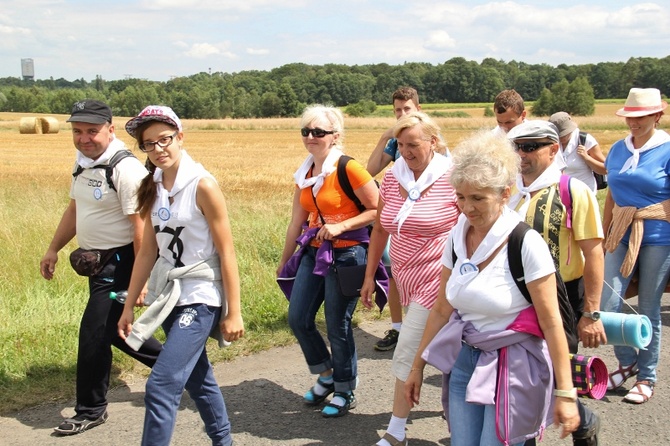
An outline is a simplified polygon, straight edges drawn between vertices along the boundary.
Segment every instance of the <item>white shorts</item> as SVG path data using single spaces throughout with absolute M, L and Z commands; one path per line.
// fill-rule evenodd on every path
M 408 377 L 424 331 L 430 310 L 415 302 L 411 302 L 407 308 L 406 314 L 404 316 L 397 344 L 394 352 L 392 364 L 392 372 L 396 378 L 404 382 Z

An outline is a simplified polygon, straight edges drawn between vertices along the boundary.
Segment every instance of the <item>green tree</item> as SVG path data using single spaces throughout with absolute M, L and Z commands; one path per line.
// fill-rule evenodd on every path
M 544 88 L 541 93 L 538 99 L 534 103 L 531 110 L 534 116 L 547 116 L 552 114 L 553 94 L 548 88 Z
M 595 101 L 594 92 L 586 77 L 579 77 L 570 83 L 568 90 L 567 105 L 567 112 L 574 116 L 585 116 L 592 115 L 595 111 Z

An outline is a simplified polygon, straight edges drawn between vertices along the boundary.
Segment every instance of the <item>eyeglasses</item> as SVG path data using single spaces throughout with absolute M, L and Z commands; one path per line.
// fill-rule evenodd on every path
M 165 136 L 156 141 L 147 141 L 139 144 L 139 148 L 142 152 L 147 153 L 151 152 L 155 150 L 156 146 L 158 146 L 162 149 L 164 149 L 170 145 L 171 145 L 174 139 L 178 134 L 180 132 L 176 131 L 175 133 L 169 136 Z
M 314 138 L 322 138 L 329 134 L 333 134 L 336 132 L 334 131 L 329 131 L 318 128 L 312 128 L 314 129 L 306 128 L 307 127 L 300 129 L 301 135 L 304 137 L 308 137 L 311 133 Z
M 553 142 L 535 142 L 519 143 L 513 142 L 516 151 L 520 150 L 525 153 L 530 153 L 543 147 L 554 144 Z

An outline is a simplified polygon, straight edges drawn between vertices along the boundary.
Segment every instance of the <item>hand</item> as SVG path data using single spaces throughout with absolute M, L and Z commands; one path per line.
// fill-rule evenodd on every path
M 368 309 L 372 309 L 373 305 L 372 299 L 372 295 L 375 291 L 375 282 L 374 278 L 368 278 L 366 277 L 363 283 L 362 287 L 360 291 L 361 295 L 361 303 Z
M 40 264 L 40 272 L 43 277 L 47 280 L 51 280 L 55 271 L 55 267 L 58 260 L 58 253 L 53 251 L 47 251 L 43 258 L 41 259 Z
M 326 224 L 322 226 L 315 237 L 316 240 L 321 241 L 328 240 L 332 240 L 342 233 L 344 232 L 343 225 L 340 223 L 333 224 Z
M 586 160 L 586 159 L 590 158 L 590 155 L 588 155 L 588 151 L 586 149 L 583 145 L 579 145 L 577 148 L 577 154 L 581 157 Z
M 409 375 L 404 385 L 405 393 L 405 399 L 408 404 L 411 409 L 416 405 L 419 405 L 420 396 L 423 379 L 423 370 L 416 368 L 412 367 Z
M 232 315 L 228 314 L 225 318 L 221 320 L 220 325 L 220 329 L 223 335 L 224 340 L 228 342 L 232 342 L 239 339 L 243 337 L 245 332 L 243 320 L 241 314 Z
M 133 311 L 131 307 L 124 306 L 123 312 L 119 320 L 117 325 L 118 329 L 118 334 L 121 339 L 126 340 L 127 336 L 131 333 L 132 329 L 132 325 L 134 321 L 134 315 Z
M 603 344 L 608 343 L 603 324 L 600 320 L 595 321 L 587 317 L 581 317 L 578 323 L 578 335 L 584 347 L 592 348 L 596 348 Z
M 561 428 L 560 437 L 561 439 L 565 438 L 579 427 L 580 419 L 576 402 L 566 398 L 557 397 L 555 401 L 554 414 L 554 423 L 556 426 Z
M 135 304 L 136 307 L 143 307 L 146 296 L 148 292 L 148 288 L 147 284 L 145 284 L 136 301 Z

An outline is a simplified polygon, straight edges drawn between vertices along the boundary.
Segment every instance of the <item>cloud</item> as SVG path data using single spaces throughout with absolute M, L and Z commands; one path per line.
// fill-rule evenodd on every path
M 452 38 L 451 38 L 447 32 L 442 30 L 430 32 L 428 39 L 423 46 L 430 50 L 436 51 L 440 51 L 453 48 L 456 46 L 456 41 Z
M 246 48 L 246 53 L 250 55 L 266 55 L 270 54 L 270 53 L 269 49 L 261 48 L 257 49 L 253 48 Z
M 204 59 L 213 56 L 222 56 L 228 58 L 236 58 L 236 55 L 228 50 L 229 44 L 225 43 L 218 44 L 202 43 L 194 43 L 184 51 L 184 55 L 196 59 Z M 184 42 L 177 42 L 176 45 L 183 47 Z
M 31 33 L 30 29 L 26 28 L 18 27 L 14 27 L 0 24 L 0 34 L 17 35 L 27 35 L 31 34 Z

